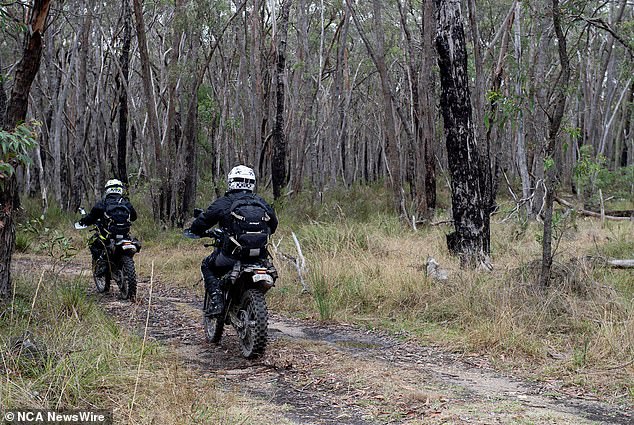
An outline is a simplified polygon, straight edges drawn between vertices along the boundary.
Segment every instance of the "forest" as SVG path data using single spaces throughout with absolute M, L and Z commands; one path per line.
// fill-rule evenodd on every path
M 602 266 L 632 267 L 634 200 L 634 3 L 630 0 L 131 0 L 100 2 L 86 0 L 0 0 L 0 300 L 16 297 L 12 282 L 29 274 L 11 266 L 14 255 L 37 255 L 33 234 L 58 227 L 102 197 L 105 181 L 115 178 L 123 181 L 143 217 L 139 232 L 158 256 L 182 246 L 170 239 L 188 225 L 194 207 L 204 207 L 225 192 L 227 172 L 240 163 L 255 169 L 259 191 L 280 213 L 284 238 L 276 260 L 289 263 L 286 274 L 309 280 L 319 317 L 329 319 L 352 307 L 331 295 L 340 290 L 334 265 L 320 256 L 350 247 L 371 255 L 370 236 L 390 247 L 395 243 L 383 238 L 400 237 L 418 253 L 433 256 L 454 275 L 473 283 L 489 272 L 501 286 L 500 269 L 521 261 L 533 287 L 545 291 L 569 274 L 557 255 L 573 252 L 593 262 L 588 276 L 606 286 L 615 285 L 618 294 L 593 304 L 592 319 L 580 318 L 571 306 L 564 333 L 574 329 L 586 356 L 595 335 L 578 322 L 621 324 L 596 353 L 624 366 L 615 386 L 631 400 L 631 349 L 623 347 L 633 338 L 631 269 L 605 272 Z M 460 321 L 461 332 L 474 330 L 460 318 L 437 311 L 451 308 L 439 296 L 452 294 L 448 286 L 433 296 L 431 286 L 412 299 L 412 316 L 424 305 L 424 319 L 436 323 Z M 524 338 L 535 341 L 552 336 L 546 325 L 520 333 L 525 357 L 536 355 Z M 306 277 L 288 253 L 301 245 L 314 265 Z M 287 312 L 302 310 L 291 301 L 274 299 L 274 305 Z M 432 237 L 434 251 L 424 251 L 411 240 Z M 474 289 L 484 300 L 501 288 Z M 194 274 L 203 251 L 198 257 L 182 266 Z M 379 307 L 367 299 L 358 307 L 366 313 Z M 362 242 L 350 234 L 362 228 L 370 235 Z M 180 280 L 175 272 L 161 269 L 162 279 Z M 73 237 L 59 236 L 55 243 L 74 243 Z M 577 224 L 586 216 L 599 225 Z M 523 253 L 512 245 L 533 244 Z M 533 298 L 524 305 L 543 305 Z M 408 303 L 394 302 L 395 311 Z M 351 263 L 366 264 L 358 256 Z
M 634 87 L 629 64 L 632 57 L 632 5 L 625 1 L 491 1 L 487 2 L 377 1 L 180 1 L 98 3 L 87 1 L 8 2 L 0 8 L 3 30 L 0 99 L 3 111 L 11 97 L 29 103 L 21 122 L 33 133 L 33 146 L 23 146 L 26 165 L 17 169 L 17 191 L 24 196 L 40 198 L 43 214 L 51 202 L 73 212 L 84 201 L 100 197 L 104 182 L 112 176 L 148 192 L 155 222 L 179 227 L 190 214 L 200 182 L 220 195 L 225 174 L 238 162 L 257 169 L 262 189 L 271 189 L 276 201 L 310 191 L 315 202 L 331 188 L 385 182 L 393 193 L 393 209 L 408 222 L 424 222 L 434 213 L 438 180 L 455 173 L 471 161 L 456 154 L 462 144 L 477 149 L 482 210 L 494 210 L 498 193 L 511 189 L 525 217 L 543 216 L 549 168 L 561 189 L 576 194 L 582 202 L 591 202 L 601 179 L 594 168 L 605 168 L 627 188 L 632 179 L 632 106 Z M 443 61 L 438 46 L 444 32 L 463 49 L 465 57 Z M 456 70 L 456 80 L 465 90 L 463 99 L 448 94 L 444 105 L 441 97 L 454 83 L 444 81 L 439 65 Z M 19 93 L 15 90 L 28 60 L 36 67 L 30 91 Z M 35 19 L 42 23 L 38 52 L 27 48 Z M 463 126 L 469 140 L 454 137 L 446 128 Z M 8 132 L 16 125 L 11 106 L 3 118 Z M 444 116 L 454 106 L 465 122 Z

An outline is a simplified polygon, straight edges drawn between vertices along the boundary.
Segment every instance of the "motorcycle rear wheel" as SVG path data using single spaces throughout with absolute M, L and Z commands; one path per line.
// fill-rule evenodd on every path
M 210 296 L 206 291 L 203 312 L 203 324 L 207 341 L 214 344 L 219 344 L 223 333 L 224 327 L 224 318 L 222 317 L 212 318 L 214 317 L 208 317 L 205 313 L 208 307 L 210 300 Z
M 261 291 L 254 289 L 249 289 L 244 294 L 241 301 L 241 308 L 238 314 L 240 322 L 240 328 L 236 329 L 240 340 L 240 346 L 243 357 L 250 359 L 263 355 L 267 344 L 268 322 L 268 311 L 264 295 Z
M 132 302 L 136 302 L 137 283 L 135 265 L 132 257 L 128 256 L 123 256 L 121 259 L 121 267 L 119 271 L 119 285 L 121 298 L 128 299 Z

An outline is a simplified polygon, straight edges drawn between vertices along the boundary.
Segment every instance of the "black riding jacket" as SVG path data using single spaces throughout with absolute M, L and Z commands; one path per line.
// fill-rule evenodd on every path
M 229 225 L 230 208 L 234 201 L 238 200 L 246 194 L 251 194 L 252 192 L 244 190 L 227 191 L 224 196 L 217 199 L 209 206 L 207 210 L 198 216 L 192 224 L 190 228 L 191 232 L 202 237 L 205 231 L 217 224 L 223 229 L 227 229 Z M 278 226 L 278 220 L 274 210 L 265 200 L 257 195 L 255 195 L 258 200 L 262 202 L 265 207 L 270 218 L 268 225 L 272 235 Z
M 122 197 L 123 199 L 122 204 L 128 208 L 130 212 L 130 222 L 137 220 L 137 213 L 128 199 L 118 194 L 109 194 L 101 200 L 96 203 L 88 214 L 80 220 L 80 224 L 87 226 L 103 222 L 106 204 L 110 202 L 118 202 Z

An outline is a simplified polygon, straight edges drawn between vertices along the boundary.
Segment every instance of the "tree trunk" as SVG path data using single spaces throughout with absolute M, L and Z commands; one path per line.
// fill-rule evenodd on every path
M 68 60 L 68 64 L 65 70 L 63 59 L 60 64 L 61 78 L 52 120 L 52 124 L 53 134 L 50 140 L 50 148 L 52 156 L 52 166 L 53 170 L 52 179 L 52 193 L 57 203 L 60 207 L 64 207 L 63 203 L 62 182 L 62 155 L 63 145 L 62 140 L 65 127 L 64 123 L 65 111 L 70 89 L 72 85 L 71 78 L 74 72 L 74 68 L 77 61 L 79 42 L 79 34 L 77 34 L 70 50 L 69 54 L 60 54 L 61 57 L 69 56 Z
M 490 164 L 489 181 L 487 185 L 488 192 L 486 198 L 492 211 L 495 206 L 498 187 L 499 175 L 502 165 L 499 130 L 503 128 L 504 124 L 504 120 L 500 120 L 499 106 L 498 101 L 503 96 L 500 91 L 503 79 L 505 58 L 508 50 L 509 37 L 513 21 L 515 5 L 513 7 L 506 18 L 500 29 L 501 38 L 498 58 L 492 73 L 490 93 L 494 94 L 490 96 L 489 107 L 489 115 L 488 124 L 485 134 L 485 142 L 487 154 L 489 161 L 494 157 L 494 163 Z
M 25 120 L 28 108 L 28 98 L 32 83 L 39 69 L 42 46 L 42 38 L 51 0 L 34 0 L 28 18 L 28 23 L 30 30 L 26 35 L 25 50 L 16 70 L 10 98 L 7 107 L 4 123 L 4 129 L 11 132 L 20 122 Z M 14 212 L 19 205 L 15 172 L 4 184 L 0 190 L 0 249 L 0 298 L 6 298 L 11 292 L 11 281 L 10 268 L 15 239 Z
M 255 147 L 259 145 L 265 136 L 263 133 L 263 123 L 265 119 L 264 96 L 265 98 L 264 88 L 262 58 L 263 54 L 262 39 L 264 31 L 262 27 L 263 13 L 262 9 L 264 8 L 262 0 L 253 0 L 253 8 L 251 18 L 251 35 L 250 58 L 251 74 L 249 77 L 253 79 L 251 85 L 252 89 L 250 115 L 252 131 L 248 146 L 253 146 L 255 153 Z M 242 149 L 237 158 L 239 162 L 249 165 L 249 157 L 248 150 Z M 258 171 L 261 176 L 264 170 L 260 166 Z M 243 146 L 247 146 L 246 142 Z
M 175 208 L 173 224 L 179 227 L 183 226 L 185 221 L 190 215 L 194 205 L 196 192 L 197 156 L 198 107 L 199 103 L 198 92 L 203 79 L 198 78 L 185 82 L 186 91 L 184 91 L 186 95 L 181 103 L 181 110 L 185 111 L 182 132 L 180 148 L 177 153 L 178 157 L 177 172 L 175 176 L 174 188 L 177 189 L 173 195 L 175 202 Z M 198 33 L 190 38 L 189 55 L 184 58 L 195 70 L 198 65 L 195 52 L 201 49 Z
M 522 198 L 526 200 L 530 199 L 531 187 L 531 183 L 529 174 L 525 135 L 524 120 L 524 112 L 522 108 L 518 108 L 516 120 L 516 136 L 517 164 L 521 179 L 522 187 Z M 517 67 L 515 85 L 515 94 L 517 99 L 524 99 L 523 86 L 523 82 L 522 57 L 523 53 L 522 46 L 521 21 L 521 2 L 517 1 L 516 4 L 514 24 L 514 40 L 515 56 L 517 60 Z M 530 200 L 525 207 L 527 216 L 530 216 L 532 209 Z
M 532 110 L 533 122 L 531 133 L 529 133 L 537 143 L 537 147 L 532 166 L 535 184 L 532 202 L 532 210 L 530 214 L 530 218 L 535 218 L 541 215 L 543 210 L 545 173 L 544 166 L 544 161 L 545 143 L 548 137 L 547 121 L 547 116 L 543 107 L 539 107 Z M 547 69 L 546 65 L 548 60 L 547 55 L 548 48 L 551 42 L 550 31 L 548 23 L 546 19 L 540 19 L 536 26 L 539 30 L 539 35 L 535 49 L 537 50 L 532 77 L 529 77 L 532 82 L 535 99 L 538 105 L 546 105 L 548 101 L 547 83 L 540 77 L 547 74 Z
M 422 77 L 421 83 L 422 87 L 421 114 L 422 115 L 421 126 L 422 145 L 423 151 L 422 156 L 425 176 L 426 204 L 431 213 L 436 207 L 436 161 L 434 147 L 436 136 L 436 110 L 435 101 L 436 85 L 434 79 L 434 73 L 433 64 L 435 52 L 434 49 L 434 38 L 436 30 L 434 15 L 434 3 L 430 1 L 424 1 L 422 4 L 422 39 L 423 55 L 421 75 Z
M 410 188 L 410 194 L 412 206 L 407 218 L 411 216 L 414 224 L 418 218 L 430 218 L 430 211 L 427 205 L 427 192 L 424 167 L 425 143 L 425 138 L 421 121 L 425 118 L 422 114 L 421 96 L 419 82 L 419 74 L 424 73 L 425 69 L 417 65 L 415 58 L 413 38 L 408 27 L 407 14 L 399 0 L 398 6 L 401 22 L 401 27 L 407 43 L 407 75 L 410 87 L 411 118 L 412 122 L 411 136 L 409 140 L 408 152 L 406 156 L 406 178 Z
M 381 12 L 382 6 L 379 0 L 373 0 L 373 15 L 376 32 L 376 41 L 373 49 L 351 4 L 351 0 L 346 0 L 356 26 L 373 61 L 379 74 L 383 104 L 384 126 L 384 150 L 387 162 L 387 166 L 389 187 L 392 193 L 394 211 L 405 217 L 405 213 L 402 183 L 402 175 L 400 163 L 400 149 L 399 149 L 394 116 L 395 112 L 392 97 L 392 91 L 385 56 L 385 37 Z
M 122 12 L 123 18 L 123 39 L 121 53 L 119 60 L 120 66 L 120 74 L 117 75 L 117 83 L 119 91 L 119 111 L 117 145 L 117 174 L 119 179 L 127 185 L 129 183 L 128 179 L 127 162 L 127 138 L 128 116 L 128 87 L 130 58 L 129 58 L 131 42 L 131 12 L 128 0 L 123 0 L 122 3 L 123 8 Z
M 12 253 L 14 248 L 15 236 L 14 219 L 13 214 L 20 204 L 16 202 L 17 192 L 17 182 L 15 172 L 7 179 L 0 188 L 0 204 L 2 207 L 0 210 L 0 299 L 7 298 L 11 293 L 11 276 L 10 272 Z
M 557 168 L 555 162 L 555 155 L 558 147 L 557 142 L 558 134 L 564 113 L 567 97 L 568 82 L 570 77 L 570 67 L 567 54 L 566 39 L 561 26 L 561 14 L 558 0 L 552 0 L 552 14 L 553 24 L 558 43 L 558 53 L 561 66 L 561 72 L 557 88 L 554 110 L 552 114 L 549 114 L 550 122 L 546 158 L 547 167 L 546 174 L 546 193 L 544 209 L 544 225 L 542 251 L 542 267 L 540 277 L 540 285 L 544 287 L 548 286 L 550 279 L 550 274 L 553 258 L 552 248 L 553 214 L 554 193 L 556 182 L 556 177 Z
M 476 0 L 468 0 L 467 4 L 469 23 L 469 27 L 471 35 L 473 47 L 474 77 L 475 82 L 473 100 L 474 110 L 473 117 L 475 121 L 474 124 L 475 135 L 478 140 L 483 140 L 485 132 L 484 118 L 485 88 L 485 84 L 484 69 L 481 45 L 481 38 L 479 30 L 476 8 Z M 485 156 L 488 151 L 484 145 L 480 155 Z
M 72 172 L 70 210 L 75 212 L 81 203 L 82 183 L 83 177 L 81 156 L 84 151 L 89 120 L 88 119 L 89 112 L 87 102 L 87 66 L 89 47 L 89 39 L 92 17 L 91 4 L 86 4 L 87 11 L 80 31 L 77 68 L 77 98 L 76 102 L 77 120 L 77 136 L 75 140 L 71 161 L 73 165 Z
M 468 82 L 466 45 L 459 0 L 436 0 L 438 29 L 436 44 L 439 56 L 438 60 L 441 80 L 441 110 L 443 115 L 452 191 L 452 207 L 455 232 L 447 236 L 447 241 L 450 252 L 460 256 L 462 266 L 473 266 L 483 263 L 487 264 L 490 251 L 490 234 L 487 203 L 484 198 L 486 182 L 483 166 L 474 131 Z
M 5 113 L 7 105 L 7 100 L 6 93 L 4 87 L 4 75 L 0 72 L 0 128 L 4 128 Z M 0 71 L 2 68 L 2 58 L 0 55 Z
M 276 200 L 280 198 L 282 189 L 286 184 L 287 180 L 286 165 L 286 140 L 284 132 L 285 98 L 285 87 L 284 80 L 286 56 L 286 45 L 289 13 L 292 2 L 291 0 L 285 0 L 282 7 L 278 29 L 277 57 L 276 76 L 276 117 L 273 132 L 273 148 L 272 171 L 272 178 L 274 198 Z
M 347 115 L 348 103 L 349 98 L 350 70 L 348 55 L 349 54 L 348 39 L 350 20 L 349 9 L 343 6 L 341 22 L 337 31 L 337 42 L 336 65 L 334 80 L 334 89 L 333 104 L 336 104 L 337 114 L 337 120 L 332 130 L 333 138 L 338 143 L 339 161 L 342 181 L 345 187 L 349 186 L 354 174 L 354 153 L 350 148 L 351 141 L 349 135 L 349 119 Z
M 182 192 L 179 162 L 183 154 L 180 149 L 182 138 L 183 119 L 180 108 L 178 107 L 180 95 L 178 88 L 184 83 L 179 71 L 181 52 L 181 41 L 184 36 L 182 23 L 184 4 L 183 0 L 174 0 L 174 17 L 171 24 L 172 30 L 172 43 L 169 52 L 169 61 L 166 65 L 164 72 L 167 80 L 166 86 L 167 96 L 167 110 L 165 121 L 163 154 L 165 155 L 166 166 L 164 182 L 160 189 L 160 217 L 163 222 L 168 222 L 173 226 L 177 220 L 177 200 Z M 172 159 L 176 159 L 176 167 L 169 165 Z
M 632 112 L 631 108 L 627 108 L 624 114 L 625 114 L 623 126 L 623 144 L 618 160 L 618 164 L 622 167 L 627 167 L 629 163 L 628 160 L 628 152 L 631 156 L 631 149 L 630 145 L 634 145 L 634 140 L 632 137 Z M 631 106 L 634 102 L 634 81 L 630 85 L 628 98 L 626 103 Z
M 149 136 L 150 140 L 148 146 L 153 144 L 154 152 L 153 159 L 155 171 L 158 178 L 154 185 L 153 208 L 154 217 L 157 222 L 164 218 L 161 212 L 161 206 L 164 200 L 166 184 L 165 177 L 165 169 L 163 165 L 161 142 L 156 104 L 152 83 L 152 77 L 146 32 L 143 14 L 143 9 L 142 0 L 133 0 L 133 4 L 141 63 L 141 72 L 143 89 L 146 101 L 149 129 Z
M 198 94 L 199 84 L 193 80 L 190 92 L 183 133 L 182 160 L 180 166 L 180 174 L 182 191 L 178 193 L 178 198 L 176 225 L 182 227 L 185 221 L 193 209 L 196 197 L 197 153 L 198 105 Z

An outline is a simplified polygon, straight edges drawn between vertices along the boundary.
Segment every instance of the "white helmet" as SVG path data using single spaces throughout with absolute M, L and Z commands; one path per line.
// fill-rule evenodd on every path
M 255 190 L 256 180 L 254 171 L 250 168 L 243 165 L 240 165 L 235 167 L 229 172 L 228 177 L 228 190 L 247 190 L 252 192 Z
M 116 194 L 123 195 L 123 193 L 124 189 L 123 184 L 120 180 L 116 179 L 112 179 L 107 181 L 105 185 L 105 194 L 107 195 L 112 194 Z

